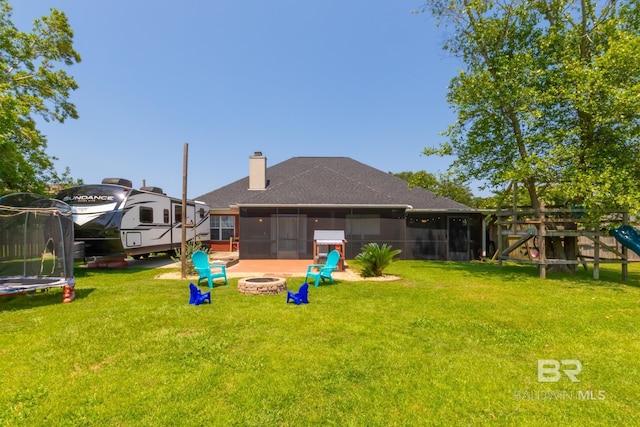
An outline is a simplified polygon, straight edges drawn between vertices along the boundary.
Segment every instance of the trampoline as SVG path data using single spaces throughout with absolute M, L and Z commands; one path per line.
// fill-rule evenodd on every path
M 75 297 L 74 287 L 75 283 L 73 259 L 73 243 L 74 239 L 72 213 L 70 207 L 64 202 L 54 199 L 50 199 L 31 193 L 13 193 L 0 198 L 0 296 L 32 292 L 57 287 L 63 287 L 63 302 L 72 302 Z

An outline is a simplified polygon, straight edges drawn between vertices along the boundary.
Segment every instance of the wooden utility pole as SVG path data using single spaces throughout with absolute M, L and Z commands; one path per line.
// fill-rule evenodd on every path
M 186 221 L 187 213 L 187 192 L 188 158 L 188 143 L 184 143 L 183 162 L 183 182 L 182 195 L 181 218 L 181 227 L 182 231 L 181 238 L 181 275 L 182 279 L 186 279 L 187 276 L 186 271 L 186 235 L 187 225 Z

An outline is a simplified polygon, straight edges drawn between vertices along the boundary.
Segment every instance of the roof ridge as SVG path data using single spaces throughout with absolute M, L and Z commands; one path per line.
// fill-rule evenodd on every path
M 354 179 L 354 178 L 339 171 L 335 171 L 334 169 L 324 165 L 320 165 L 328 170 L 332 171 L 346 178 L 350 181 L 359 184 L 376 193 L 380 194 L 389 199 L 396 201 L 390 195 L 371 186 L 359 180 Z M 363 165 L 371 168 L 370 166 L 362 164 Z M 377 171 L 374 167 L 373 169 Z

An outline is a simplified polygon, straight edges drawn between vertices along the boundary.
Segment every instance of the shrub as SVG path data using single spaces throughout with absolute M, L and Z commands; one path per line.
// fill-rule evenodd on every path
M 362 252 L 355 257 L 362 265 L 362 269 L 361 273 L 363 277 L 383 276 L 383 271 L 392 261 L 394 257 L 401 253 L 401 250 L 397 249 L 394 250 L 390 245 L 384 244 L 380 246 L 376 243 L 369 243 L 361 248 Z
M 185 248 L 186 266 L 186 274 L 191 275 L 196 274 L 195 268 L 191 259 L 191 255 L 195 252 L 199 250 L 206 252 L 208 252 L 208 247 L 209 246 L 205 245 L 197 239 L 192 239 L 186 242 Z M 175 256 L 170 257 L 177 262 L 181 261 L 181 248 L 176 248 L 174 252 Z

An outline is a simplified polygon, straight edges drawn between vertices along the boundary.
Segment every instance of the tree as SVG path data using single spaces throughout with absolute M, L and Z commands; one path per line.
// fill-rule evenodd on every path
M 532 206 L 537 209 L 550 198 L 548 189 L 553 188 L 553 197 L 563 199 L 568 203 L 583 205 L 592 219 L 598 218 L 607 208 L 628 209 L 635 214 L 640 213 L 640 165 L 638 156 L 640 147 L 640 8 L 635 0 L 610 0 L 601 5 L 592 0 L 517 0 L 490 2 L 479 0 L 429 0 L 423 10 L 431 12 L 440 25 L 450 25 L 454 31 L 443 47 L 462 60 L 464 67 L 449 85 L 448 100 L 456 111 L 458 119 L 445 133 L 449 140 L 436 149 L 425 148 L 425 154 L 455 155 L 453 166 L 465 179 L 485 181 L 492 188 L 502 187 L 509 182 L 519 183 L 527 190 Z
M 404 180 L 408 182 L 409 189 L 418 186 L 431 191 L 435 192 L 435 190 L 438 185 L 438 180 L 435 175 L 427 172 L 423 170 L 416 172 L 406 171 L 395 173 L 393 175 Z
M 70 66 L 81 61 L 81 56 L 72 48 L 73 34 L 64 13 L 51 8 L 51 13 L 34 21 L 31 33 L 20 32 L 11 21 L 12 9 L 7 0 L 0 0 L 0 194 L 21 191 L 27 191 L 44 194 L 51 185 L 71 183 L 68 169 L 60 175 L 54 169 L 55 158 L 46 154 L 47 139 L 36 126 L 36 118 L 63 123 L 66 119 L 78 117 L 75 105 L 68 101 L 70 93 L 79 86 L 60 66 Z
M 469 186 L 462 182 L 453 178 L 452 176 L 444 174 L 435 175 L 422 170 L 417 172 L 408 172 L 406 171 L 393 174 L 395 176 L 407 181 L 410 188 L 417 186 L 424 188 L 433 192 L 440 196 L 446 197 L 471 207 L 478 207 L 481 199 L 474 196 Z

